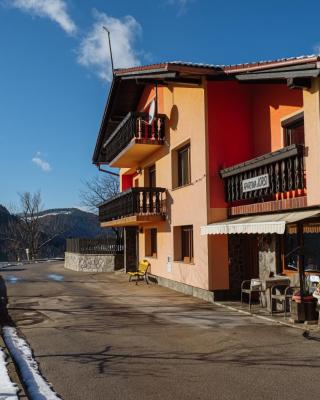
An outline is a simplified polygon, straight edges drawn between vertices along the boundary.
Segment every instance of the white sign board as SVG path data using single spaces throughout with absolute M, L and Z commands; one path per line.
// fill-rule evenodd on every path
M 262 175 L 243 180 L 242 183 L 242 189 L 243 193 L 266 188 L 270 187 L 269 186 L 269 175 L 267 174 L 263 174 L 265 175 Z

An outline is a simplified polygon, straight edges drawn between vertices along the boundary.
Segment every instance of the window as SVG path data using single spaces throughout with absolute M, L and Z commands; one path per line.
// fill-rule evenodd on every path
M 148 169 L 148 186 L 151 187 L 156 187 L 156 167 L 157 166 L 153 165 Z
M 177 153 L 178 171 L 178 187 L 183 186 L 189 184 L 191 180 L 190 177 L 190 144 L 189 144 L 176 151 L 178 152 Z
M 151 228 L 153 229 L 146 229 L 145 232 L 145 254 L 146 256 L 157 257 L 157 229 L 155 228 Z
M 173 227 L 174 251 L 174 261 L 181 261 L 186 263 L 190 263 L 194 262 L 193 238 L 193 225 L 188 225 L 186 226 L 177 226 Z
M 282 122 L 282 126 L 284 129 L 284 146 L 289 146 L 293 144 L 304 144 L 305 140 L 304 139 L 304 120 L 303 115 L 304 114 L 300 113 L 299 114 L 286 120 Z
M 174 261 L 189 263 L 193 263 L 194 261 L 193 235 L 193 225 L 188 225 L 184 226 L 173 226 L 173 243 L 174 257 Z
M 314 272 L 320 272 L 320 249 L 319 245 L 320 237 L 320 223 L 307 223 L 303 225 L 303 243 L 304 265 L 305 271 Z M 298 264 L 299 246 L 297 234 L 297 225 L 289 225 L 286 230 L 284 237 L 284 269 L 298 270 Z
M 182 260 L 185 262 L 193 262 L 193 226 L 191 225 L 189 226 L 182 226 L 181 229 L 181 242 Z

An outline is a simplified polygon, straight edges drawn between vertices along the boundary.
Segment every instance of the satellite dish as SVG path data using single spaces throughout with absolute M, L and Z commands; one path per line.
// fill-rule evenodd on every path
M 156 106 L 155 101 L 155 99 L 153 99 L 150 105 L 149 110 L 148 118 L 147 122 L 148 124 L 152 124 L 153 121 L 155 116 L 155 107 L 156 109 L 155 104 Z

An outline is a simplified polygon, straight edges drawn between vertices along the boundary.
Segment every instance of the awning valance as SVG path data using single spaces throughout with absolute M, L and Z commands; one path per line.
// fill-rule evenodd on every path
M 320 210 L 307 210 L 305 211 L 299 211 L 287 213 L 271 214 L 241 217 L 210 224 L 201 227 L 201 235 L 216 234 L 256 234 L 271 233 L 284 234 L 285 230 L 286 224 L 292 223 L 320 215 Z

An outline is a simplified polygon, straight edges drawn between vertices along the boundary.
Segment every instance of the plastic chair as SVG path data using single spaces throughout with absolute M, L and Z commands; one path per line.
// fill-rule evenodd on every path
M 145 280 L 147 284 L 149 284 L 148 279 L 148 275 L 147 277 L 148 270 L 151 265 L 149 261 L 145 259 L 141 261 L 140 260 L 139 265 L 137 270 L 132 272 L 128 272 L 129 278 L 129 282 L 131 281 L 133 277 L 136 277 L 135 281 L 137 286 L 139 280 Z

